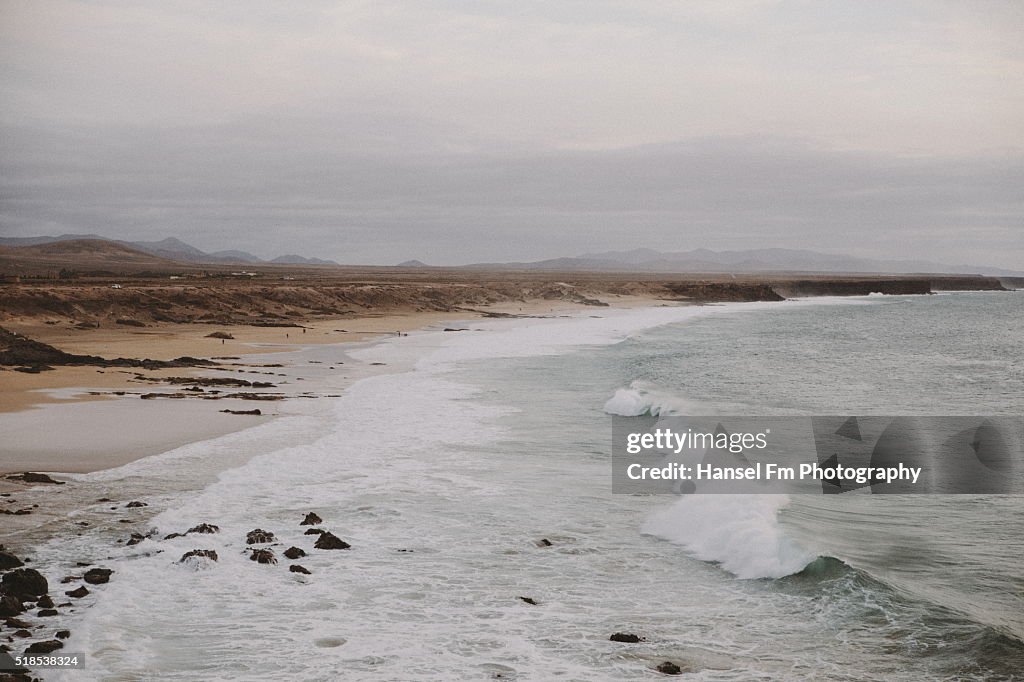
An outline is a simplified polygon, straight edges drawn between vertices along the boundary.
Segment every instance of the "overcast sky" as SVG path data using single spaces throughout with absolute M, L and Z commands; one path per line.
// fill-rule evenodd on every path
M 293 252 L 351 263 L 389 264 L 414 257 L 432 264 L 536 259 L 642 246 L 668 250 L 797 247 L 875 257 L 911 257 L 1024 269 L 1024 4 L 1018 0 L 894 0 L 829 2 L 825 0 L 449 0 L 312 2 L 175 0 L 0 0 L 0 236 L 30 236 L 71 232 L 148 240 L 174 235 L 205 250 L 242 249 L 267 258 Z

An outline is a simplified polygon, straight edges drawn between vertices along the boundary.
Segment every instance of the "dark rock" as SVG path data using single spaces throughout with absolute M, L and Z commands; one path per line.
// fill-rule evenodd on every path
M 538 603 L 532 598 L 531 597 L 519 596 L 519 599 L 528 604 L 533 605 L 538 605 Z
M 31 637 L 32 633 L 26 629 L 19 629 L 13 633 L 13 637 L 26 638 Z
M 0 582 L 0 587 L 5 593 L 16 596 L 23 601 L 31 600 L 48 592 L 48 584 L 45 578 L 36 569 L 26 568 L 19 568 L 5 574 Z
M 76 562 L 76 567 L 88 567 L 92 565 L 90 562 L 83 562 L 79 561 L 81 562 Z
M 268 549 L 253 549 L 249 559 L 261 564 L 276 564 L 277 561 L 272 550 Z
M 216 366 L 213 362 L 190 357 L 182 357 L 169 361 L 161 361 L 145 359 L 123 358 L 108 359 L 96 356 L 71 354 L 59 350 L 49 345 L 12 333 L 5 329 L 0 329 L 0 345 L 6 348 L 0 352 L 0 365 L 57 365 L 78 366 L 87 365 L 105 367 L 132 367 L 150 369 L 190 367 L 201 366 L 205 367 Z
M 6 570 L 23 566 L 23 562 L 14 555 L 4 551 L 0 551 L 0 570 Z
M 215 562 L 218 561 L 218 556 L 216 550 L 194 549 L 182 555 L 182 556 L 178 563 L 183 563 L 191 557 L 205 557 Z
M 312 528 L 305 531 L 304 535 L 317 535 L 325 533 L 326 531 L 322 529 L 316 528 Z
M 140 501 L 132 501 L 125 506 L 128 508 L 139 508 L 148 506 L 148 504 Z
M 289 566 L 289 571 L 295 573 L 310 575 L 312 573 L 304 567 L 298 564 L 294 564 Z
M 5 623 L 8 627 L 15 628 L 23 628 L 27 629 L 33 626 L 29 623 L 14 617 L 9 617 L 5 619 Z
M 167 540 L 179 537 L 183 537 L 185 535 L 181 533 L 174 532 L 167 535 L 162 539 Z
M 293 546 L 284 551 L 284 556 L 287 558 L 293 560 L 304 556 L 307 554 L 300 548 Z
M 14 367 L 13 370 L 19 372 L 30 374 L 38 374 L 44 371 L 52 371 L 54 368 L 48 365 L 33 365 L 31 366 L 24 366 Z
M 0 617 L 8 618 L 22 613 L 25 609 L 21 600 L 15 595 L 0 593 Z
M 331 550 L 337 550 L 350 549 L 351 545 L 329 532 L 325 532 L 320 535 L 315 544 L 314 547 L 318 549 Z
M 300 524 L 302 526 L 313 526 L 318 525 L 322 523 L 322 519 L 314 512 L 308 513 Z
M 195 533 L 206 534 L 213 534 L 219 532 L 219 526 L 217 526 L 212 524 L 202 523 L 187 530 L 185 534 Z
M 540 547 L 549 547 L 553 545 L 551 541 L 546 538 L 543 538 L 538 541 L 535 544 Z
M 257 528 L 247 533 L 246 540 L 246 544 L 258 544 L 274 542 L 275 538 L 274 533 Z
M 102 503 L 106 502 L 110 502 L 113 500 L 110 498 L 106 497 L 102 497 L 96 501 Z
M 625 643 L 638 643 L 642 641 L 640 637 L 634 634 L 617 632 L 610 636 L 610 641 Z
M 83 598 L 89 594 L 89 590 L 84 586 L 81 586 L 76 589 L 64 592 L 66 595 L 75 598 Z
M 20 480 L 29 483 L 45 483 L 61 485 L 65 483 L 53 479 L 49 476 L 45 474 L 32 472 L 26 472 L 19 475 L 11 475 L 6 478 L 13 480 Z
M 147 538 L 143 535 L 138 533 L 132 533 L 131 537 L 126 543 L 127 546 L 132 546 L 138 544 Z
M 83 577 L 85 582 L 93 585 L 102 584 L 109 582 L 110 576 L 113 571 L 110 569 L 98 568 L 94 568 L 86 572 Z
M 44 595 L 37 601 L 37 606 L 40 608 L 53 608 L 54 604 L 52 598 L 48 595 Z
M 259 408 L 251 410 L 238 410 L 224 409 L 219 412 L 235 415 L 246 415 L 259 416 L 263 414 Z
M 56 609 L 52 608 L 48 608 L 46 609 L 42 609 L 38 611 L 36 615 L 39 617 L 50 617 L 59 615 L 59 613 Z
M 206 338 L 213 338 L 218 339 L 233 340 L 234 338 L 232 334 L 222 331 L 216 331 L 206 335 Z
M 682 674 L 682 669 L 676 664 L 670 661 L 665 661 L 656 667 L 657 671 L 663 674 L 676 676 Z
M 48 640 L 34 643 L 25 650 L 25 655 L 40 654 L 47 654 L 57 650 L 63 648 L 63 643 L 57 640 Z
M 69 638 L 71 634 L 70 630 L 62 630 L 55 633 L 55 638 L 61 640 Z
M 61 583 L 67 584 L 81 579 L 81 576 L 77 576 L 69 575 L 61 579 Z

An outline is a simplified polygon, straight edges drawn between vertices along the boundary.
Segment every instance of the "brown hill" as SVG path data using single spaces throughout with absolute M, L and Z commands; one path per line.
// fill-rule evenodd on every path
M 165 271 L 182 270 L 181 263 L 142 252 L 120 244 L 104 240 L 82 239 L 19 247 L 0 247 L 0 274 L 29 276 L 50 275 L 55 271 L 68 270 L 86 273 L 100 271 L 116 274 L 146 270 Z

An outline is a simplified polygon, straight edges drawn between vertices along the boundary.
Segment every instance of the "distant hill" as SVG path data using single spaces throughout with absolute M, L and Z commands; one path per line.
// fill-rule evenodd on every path
M 319 265 L 340 265 L 336 262 L 331 260 L 327 260 L 316 258 L 309 258 L 293 254 L 289 254 L 274 258 L 268 262 L 276 264 Z
M 21 247 L 42 245 L 70 241 L 100 241 L 117 244 L 161 258 L 181 262 L 203 264 L 219 264 L 234 263 L 251 264 L 266 263 L 316 265 L 339 265 L 334 261 L 291 255 L 283 256 L 267 261 L 245 251 L 231 250 L 208 253 L 173 237 L 157 241 L 127 241 L 110 239 L 94 234 L 64 234 L 56 237 L 48 236 L 16 238 L 0 237 L 0 246 Z
M 211 258 L 215 258 L 219 261 L 238 263 L 255 263 L 264 262 L 258 257 L 245 251 L 233 250 L 224 250 L 208 254 Z
M 573 258 L 560 258 L 531 262 L 505 263 L 484 263 L 467 266 L 474 268 L 510 268 L 536 270 L 581 271 L 617 271 L 677 273 L 755 273 L 778 272 L 904 274 L 909 273 L 975 274 L 994 276 L 1020 276 L 1022 272 L 980 265 L 952 265 L 920 260 L 870 259 L 805 250 L 775 248 L 750 250 L 718 251 L 703 249 L 680 252 L 663 252 L 645 248 L 626 251 L 614 251 L 584 254 Z
M 182 266 L 179 262 L 163 258 L 114 242 L 98 239 L 78 239 L 64 241 L 0 247 L 0 271 L 10 272 L 39 273 L 54 270 L 108 270 L 112 269 L 147 270 L 167 270 Z
M 421 261 L 413 259 L 401 262 L 395 267 L 412 268 L 419 268 L 430 267 Z

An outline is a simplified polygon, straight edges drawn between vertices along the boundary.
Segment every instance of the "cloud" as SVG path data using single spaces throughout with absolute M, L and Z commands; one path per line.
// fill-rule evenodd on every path
M 490 260 L 533 259 L 592 250 L 649 245 L 670 249 L 694 247 L 800 246 L 881 255 L 960 259 L 965 235 L 985 261 L 1010 266 L 1020 260 L 1019 220 L 1024 208 L 1018 189 L 1024 166 L 1022 157 L 915 158 L 859 152 L 836 152 L 786 138 L 717 138 L 620 150 L 525 153 L 375 153 L 347 151 L 347 139 L 312 136 L 322 142 L 301 145 L 256 126 L 229 136 L 220 126 L 107 139 L 82 131 L 58 136 L 25 129 L 4 136 L 26 142 L 5 160 L 0 221 L 20 233 L 37 234 L 43 224 L 51 231 L 94 231 L 119 237 L 177 235 L 209 248 L 243 247 L 268 256 L 303 244 L 306 250 L 350 262 L 391 262 L 408 255 L 448 264 Z
M 602 0 L 504 3 L 457 0 L 313 2 L 290 6 L 275 2 L 4 0 L 0 28 L 0 231 L 11 234 L 92 230 L 123 237 L 179 235 L 211 248 L 243 247 L 271 255 L 296 248 L 357 262 L 390 262 L 411 256 L 441 262 L 539 257 L 635 245 L 698 246 L 799 245 L 944 258 L 969 254 L 981 262 L 1021 267 L 1020 140 L 1024 110 L 1024 14 L 1017 3 L 896 2 L 867 3 L 748 0 L 733 3 Z

